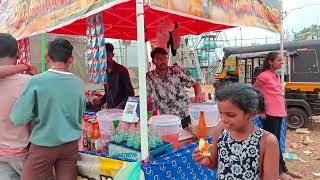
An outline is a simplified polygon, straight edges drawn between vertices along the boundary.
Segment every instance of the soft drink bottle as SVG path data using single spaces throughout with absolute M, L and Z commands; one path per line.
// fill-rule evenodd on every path
M 160 113 L 159 109 L 154 109 L 153 112 L 153 116 L 160 115 Z
M 87 126 L 88 124 L 87 139 L 87 146 L 89 151 L 91 151 L 92 150 L 91 143 L 92 145 L 91 141 L 92 127 L 92 123 L 96 120 L 94 119 L 89 119 L 88 122 Z
M 202 112 L 201 110 L 200 115 L 198 126 L 198 139 L 200 140 L 201 138 L 205 138 L 207 135 L 206 125 L 205 116 L 203 110 Z
M 94 121 L 92 124 L 91 141 L 91 145 L 92 151 L 100 153 L 102 149 L 101 136 L 99 128 L 99 124 L 98 121 Z
M 88 148 L 88 124 L 89 116 L 85 115 L 83 122 L 83 126 L 82 137 L 82 144 L 84 148 Z
M 152 111 L 148 111 L 147 114 L 147 120 L 151 120 L 149 119 L 153 116 L 153 112 Z

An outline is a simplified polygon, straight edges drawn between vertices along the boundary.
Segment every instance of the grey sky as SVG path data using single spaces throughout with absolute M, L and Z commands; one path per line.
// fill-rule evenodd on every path
M 319 13 L 320 5 L 320 0 L 284 0 L 284 9 L 285 11 L 289 11 L 288 15 L 284 20 L 284 24 L 286 28 L 292 29 L 296 32 L 301 30 L 305 27 L 307 27 L 313 24 L 319 24 L 320 20 L 320 11 Z M 300 9 L 292 10 L 293 9 L 298 8 L 300 7 L 304 7 Z M 319 4 L 317 5 L 306 5 L 308 4 Z

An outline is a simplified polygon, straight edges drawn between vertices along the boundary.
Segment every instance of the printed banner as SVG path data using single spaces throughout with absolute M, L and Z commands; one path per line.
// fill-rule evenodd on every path
M 179 12 L 183 15 L 192 15 L 200 18 L 204 18 L 216 23 L 225 24 L 235 26 L 248 26 L 259 27 L 270 30 L 275 31 L 281 31 L 281 23 L 280 19 L 281 11 L 281 5 L 280 0 L 215 0 L 151 0 L 151 6 L 155 8 L 159 8 L 165 11 L 167 9 Z
M 108 158 L 93 155 L 81 153 L 81 159 L 77 163 L 79 171 L 79 172 L 77 180 L 139 180 L 140 176 L 140 173 L 142 173 L 140 162 L 129 162 Z
M 22 39 L 22 38 L 37 34 L 52 28 L 63 25 L 69 21 L 70 22 L 76 20 L 82 16 L 87 14 L 96 10 L 100 7 L 107 4 L 118 0 L 9 0 L 0 0 L 0 32 L 9 33 L 18 39 Z

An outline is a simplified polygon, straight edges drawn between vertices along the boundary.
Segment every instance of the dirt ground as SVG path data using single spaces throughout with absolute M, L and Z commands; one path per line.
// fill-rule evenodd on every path
M 299 159 L 295 160 L 287 159 L 286 162 L 289 170 L 294 172 L 298 172 L 304 175 L 304 179 L 309 180 L 320 179 L 320 117 L 316 117 L 316 121 L 311 128 L 309 128 L 310 134 L 300 134 L 294 131 L 290 130 L 287 131 L 287 137 L 286 142 L 287 152 L 297 155 Z M 309 139 L 307 143 L 303 143 L 304 139 Z M 318 172 L 319 176 L 312 175 Z

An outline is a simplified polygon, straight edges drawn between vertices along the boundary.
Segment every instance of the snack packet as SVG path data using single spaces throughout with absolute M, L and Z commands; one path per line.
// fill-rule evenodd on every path
M 199 150 L 202 152 L 203 156 L 207 156 L 207 157 L 211 156 L 211 152 L 210 154 L 209 150 L 213 145 L 208 143 L 208 141 L 207 141 L 202 138 L 201 138 L 199 142 Z

